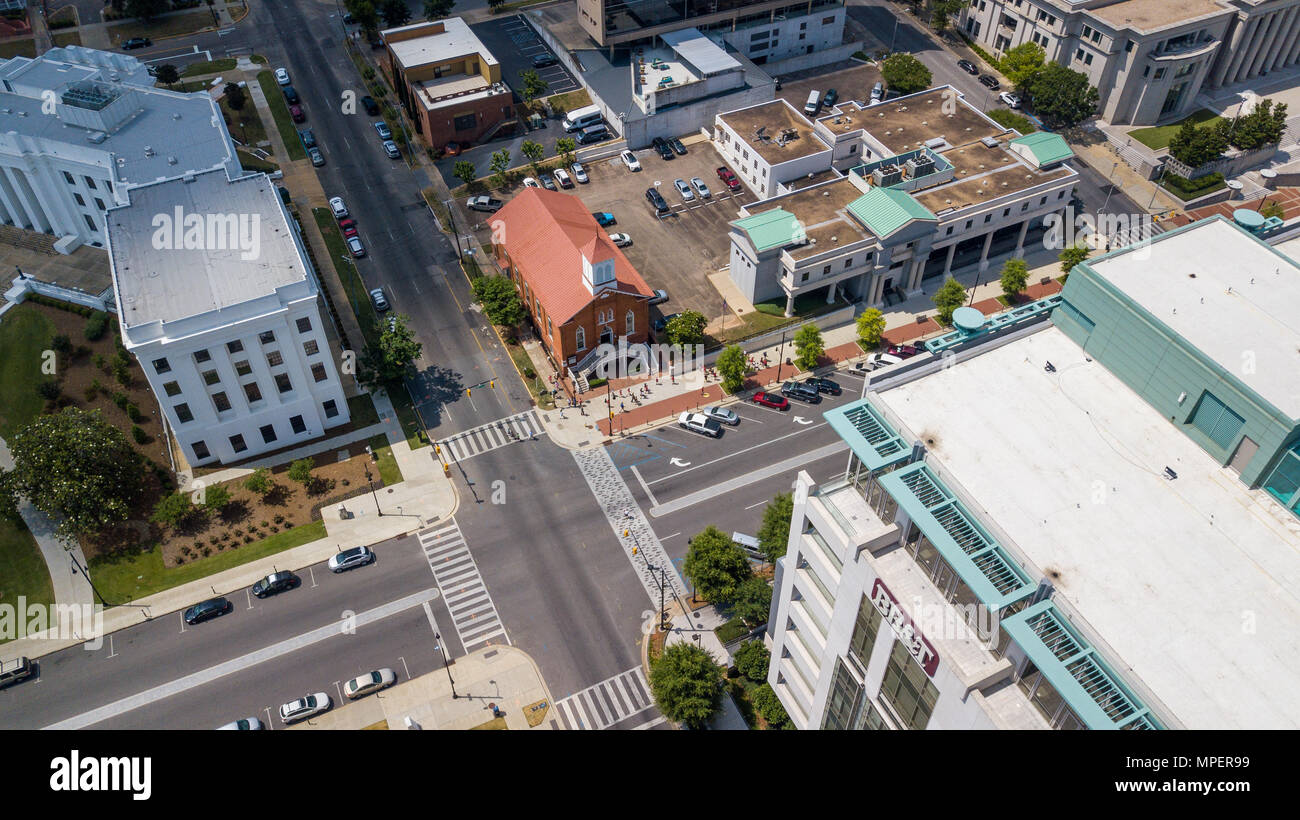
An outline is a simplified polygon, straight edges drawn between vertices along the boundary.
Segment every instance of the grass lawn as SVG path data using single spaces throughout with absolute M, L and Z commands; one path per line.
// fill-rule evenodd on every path
M 725 644 L 740 637 L 749 633 L 750 629 L 739 616 L 735 616 L 714 630 L 720 641 Z
M 71 45 L 82 46 L 82 39 L 80 33 L 72 30 L 72 32 L 52 33 L 53 47 L 62 47 Z
M 243 109 L 237 111 L 229 107 L 227 99 L 223 97 L 220 102 L 221 111 L 229 118 L 231 134 L 238 137 L 245 145 L 256 146 L 267 139 L 267 134 L 259 112 L 246 91 Z
M 22 56 L 32 58 L 36 57 L 36 49 L 33 37 L 24 39 L 0 43 L 0 59 L 6 59 L 17 56 Z
M 1027 117 L 1006 109 L 996 109 L 986 113 L 990 118 L 1004 127 L 1013 129 L 1023 134 L 1028 134 L 1038 130 Z
M 258 73 L 257 78 L 272 112 L 278 130 L 285 145 L 291 160 L 306 159 L 306 153 L 291 117 L 280 86 L 276 83 L 273 72 L 269 70 Z
M 244 169 L 254 171 L 273 172 L 280 169 L 276 163 L 263 160 L 243 150 L 237 149 L 237 153 L 239 157 L 241 165 Z
M 41 376 L 42 353 L 48 346 L 55 333 L 55 325 L 37 310 L 29 306 L 20 305 L 9 310 L 0 323 L 0 394 L 4 397 L 0 404 L 0 437 L 9 437 L 19 428 L 40 414 L 44 406 L 44 401 L 31 386 L 48 377 Z
M 380 422 L 379 417 L 370 394 L 360 394 L 347 399 L 351 422 L 357 430 Z
M 526 374 L 526 369 L 533 368 L 533 363 L 527 352 L 521 344 L 514 344 L 506 343 L 506 347 L 516 368 L 519 372 L 521 378 L 528 388 L 530 393 L 538 402 L 541 409 L 553 409 L 554 403 L 546 382 L 537 375 L 529 379 Z
M 21 521 L 0 518 L 0 603 L 16 606 L 18 596 L 24 596 L 29 604 L 50 604 L 54 602 L 53 589 L 49 573 L 36 541 Z
M 590 94 L 585 88 L 572 91 L 556 94 L 545 98 L 555 112 L 562 114 L 591 104 Z
M 89 568 L 95 585 L 108 600 L 119 603 L 127 602 L 183 584 L 325 537 L 326 533 L 324 522 L 318 520 L 270 536 L 258 542 L 242 546 L 238 549 L 191 561 L 171 569 L 164 568 L 161 549 L 156 547 L 146 552 L 113 560 L 93 560 Z
M 193 77 L 230 71 L 235 69 L 237 62 L 237 58 L 222 58 L 216 60 L 192 63 L 181 72 L 181 77 Z
M 58 9 L 47 16 L 47 23 L 51 31 L 57 30 L 58 23 L 77 24 L 77 11 L 75 5 L 69 5 Z
M 794 308 L 794 316 L 787 318 L 783 315 L 785 306 L 784 299 L 757 304 L 754 312 L 747 314 L 740 320 L 729 316 L 725 328 L 719 336 L 713 337 L 718 342 L 724 344 L 770 331 L 785 326 L 795 327 L 818 315 L 837 309 L 842 306 L 839 300 L 830 305 L 826 304 L 824 295 L 817 293 L 811 293 L 796 298 Z
M 369 444 L 374 452 L 378 457 L 377 463 L 380 476 L 386 486 L 391 486 L 404 480 L 385 434 L 378 434 L 370 439 Z
M 326 208 L 313 208 L 313 214 L 327 246 L 335 268 L 346 292 L 367 344 L 377 341 L 380 333 L 378 318 L 369 299 L 367 290 L 351 259 L 350 254 L 330 210 Z
M 1166 148 L 1185 122 L 1190 121 L 1198 127 L 1207 127 L 1222 119 L 1215 113 L 1207 109 L 1200 109 L 1183 119 L 1168 125 L 1139 129 L 1129 132 L 1129 136 L 1150 148 L 1157 150 Z
M 388 391 L 409 446 L 414 450 L 425 446 L 429 446 L 430 442 L 416 412 L 412 401 L 406 388 L 402 386 Z
M 108 30 L 112 45 L 117 46 L 124 40 L 135 37 L 148 37 L 155 40 L 162 38 L 190 34 L 213 26 L 213 16 L 207 9 L 203 8 L 185 13 L 159 18 L 147 24 L 134 19 L 128 22 L 108 26 Z

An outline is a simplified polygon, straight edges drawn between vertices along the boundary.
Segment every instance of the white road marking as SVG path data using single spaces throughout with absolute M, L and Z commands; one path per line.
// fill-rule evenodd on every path
M 838 442 L 726 481 L 704 490 L 680 498 L 649 510 L 649 516 L 661 517 L 750 485 L 758 481 L 802 467 L 808 463 L 832 456 L 849 448 L 845 442 Z
M 703 463 L 664 477 L 648 482 L 653 484 L 679 477 L 687 473 L 752 451 L 760 448 L 818 428 L 827 424 L 827 422 L 823 422 L 812 427 L 806 427 L 787 434 L 720 457 L 711 461 Z
M 637 479 L 647 496 L 651 502 L 652 506 L 657 506 L 658 503 L 649 487 L 637 469 L 637 468 L 634 464 L 630 469 Z

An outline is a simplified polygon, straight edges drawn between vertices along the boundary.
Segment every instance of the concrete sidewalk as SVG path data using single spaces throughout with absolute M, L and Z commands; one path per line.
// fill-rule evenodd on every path
M 697 623 L 693 624 L 687 615 L 677 613 L 672 620 L 672 629 L 665 641 L 665 648 L 681 643 L 694 644 L 704 649 L 723 667 L 732 666 L 733 659 L 713 630 L 725 621 L 713 605 L 707 605 L 691 612 Z M 730 695 L 723 695 L 719 708 L 708 725 L 711 730 L 728 730 L 748 731 L 749 727 Z
M 323 715 L 292 727 L 296 729 L 354 730 L 368 728 L 406 729 L 407 718 L 413 722 L 412 728 L 431 730 L 470 730 L 494 720 L 489 704 L 495 704 L 502 713 L 506 730 L 551 730 L 556 720 L 552 698 L 538 667 L 528 654 L 514 647 L 501 645 L 486 647 L 454 660 L 449 666 L 401 683 L 368 697 L 339 704 L 337 693 L 331 693 L 336 705 Z M 541 723 L 530 727 L 527 719 L 531 707 L 544 714 Z M 395 669 L 400 677 L 403 669 Z

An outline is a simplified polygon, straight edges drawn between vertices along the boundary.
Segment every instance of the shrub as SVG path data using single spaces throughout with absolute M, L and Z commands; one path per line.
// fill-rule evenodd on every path
M 243 537 L 243 541 L 246 545 L 252 543 L 255 539 L 250 535 L 246 535 Z
M 83 345 L 78 345 L 73 352 L 74 358 L 81 359 L 90 355 L 91 349 Z
M 774 727 L 778 727 L 788 722 L 789 717 L 769 683 L 764 683 L 753 692 L 751 700 L 756 710 L 761 715 Z
M 38 385 L 37 390 L 40 396 L 48 400 L 57 400 L 62 392 L 59 382 L 55 380 L 45 380 Z
M 98 388 L 93 384 L 86 387 L 83 394 L 85 401 L 90 402 L 94 401 L 98 395 Z
M 267 528 L 270 524 L 266 521 L 264 520 L 260 522 L 259 527 L 262 528 Z
M 72 348 L 71 340 L 67 335 L 59 334 L 53 337 L 51 341 L 51 347 L 54 351 L 65 354 L 70 352 Z
M 294 526 L 293 522 L 287 521 L 283 525 L 286 530 L 290 529 Z
M 95 354 L 93 361 L 94 366 L 99 369 L 103 370 L 105 366 L 105 357 L 101 354 Z
M 276 525 L 270 525 L 269 529 L 271 533 L 276 533 L 280 530 L 279 529 Z
M 112 402 L 125 412 L 129 401 L 127 395 L 121 392 L 117 392 L 112 395 Z
M 125 409 L 127 414 L 131 421 L 136 422 L 143 421 L 144 417 L 138 407 L 133 403 L 128 403 Z
M 744 641 L 734 653 L 736 668 L 750 680 L 756 682 L 763 682 L 767 677 L 770 660 L 770 652 L 761 640 Z
M 273 518 L 273 521 L 277 524 L 283 523 L 284 519 L 284 515 L 280 514 L 276 514 Z
M 87 340 L 92 341 L 96 341 L 102 338 L 105 334 L 108 328 L 108 316 L 106 313 L 98 312 L 90 317 L 86 323 L 84 330 L 84 334 Z
M 593 389 L 599 387 L 604 386 L 608 380 L 604 378 L 599 377 L 588 380 L 588 386 Z
M 215 536 L 210 536 L 208 540 L 210 544 L 215 545 L 219 543 L 219 537 Z
M 211 547 L 205 546 L 202 550 L 202 554 L 205 558 L 209 556 L 213 553 Z
M 136 443 L 143 445 L 148 441 L 148 436 L 144 430 L 137 425 L 132 425 L 131 432 L 132 436 Z
M 1223 175 L 1217 172 L 1191 180 L 1173 173 L 1166 173 L 1163 178 L 1163 186 L 1180 198 L 1186 201 L 1222 188 L 1225 184 Z

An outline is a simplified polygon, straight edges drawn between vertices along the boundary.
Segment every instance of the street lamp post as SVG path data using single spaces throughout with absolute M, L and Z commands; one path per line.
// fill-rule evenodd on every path
M 1119 162 L 1115 160 L 1111 174 L 1108 178 L 1108 182 L 1110 183 L 1108 192 L 1102 208 L 1098 213 L 1104 213 L 1109 201 L 1109 199 L 1114 192 L 1116 186 L 1113 180 L 1114 173 L 1117 169 Z
M 780 382 L 781 378 L 781 372 L 784 361 L 784 356 L 783 354 L 786 338 L 788 331 L 783 332 L 781 344 L 778 357 L 778 369 L 775 381 Z
M 365 476 L 373 498 L 376 505 L 377 514 L 382 517 L 383 514 L 378 501 L 376 492 L 373 486 L 372 476 L 367 463 L 364 467 Z
M 452 692 L 453 699 L 457 699 L 458 696 L 454 688 L 454 683 L 450 671 L 450 663 L 443 647 L 439 633 L 435 633 L 435 639 L 438 643 L 438 648 L 444 660 L 444 667 L 447 673 Z
M 659 620 L 659 630 L 666 631 L 665 589 L 666 579 L 663 568 L 656 564 L 651 564 L 647 563 L 647 568 L 651 570 L 655 575 L 659 587 L 660 595 Z

